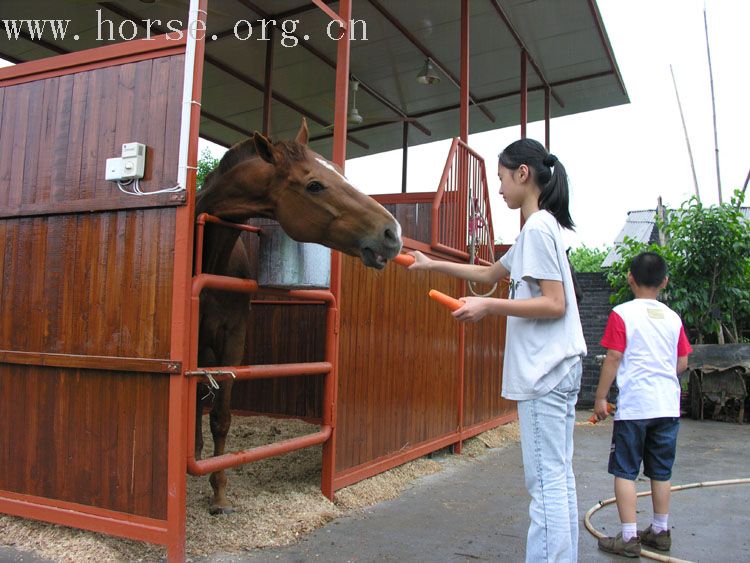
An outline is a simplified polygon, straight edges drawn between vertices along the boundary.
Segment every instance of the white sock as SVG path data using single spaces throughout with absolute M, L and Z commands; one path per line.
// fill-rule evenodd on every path
M 652 529 L 655 533 L 659 533 L 668 530 L 668 514 L 661 514 L 653 513 L 653 519 L 651 525 Z
M 628 542 L 632 538 L 637 536 L 637 523 L 622 523 L 622 537 L 623 541 Z

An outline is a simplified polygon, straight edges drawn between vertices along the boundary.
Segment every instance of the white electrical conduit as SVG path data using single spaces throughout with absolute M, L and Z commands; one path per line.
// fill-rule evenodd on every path
M 735 479 L 693 483 L 671 487 L 672 492 L 697 488 L 729 485 L 744 484 L 750 484 L 750 478 Z M 590 517 L 597 511 L 603 507 L 616 502 L 615 497 L 602 501 L 600 501 L 588 510 L 584 518 L 585 525 L 589 532 L 597 538 L 602 538 L 606 536 L 594 528 L 590 521 Z M 690 563 L 689 561 L 666 555 L 662 555 L 648 550 L 642 549 L 641 556 L 657 561 L 672 563 Z M 638 492 L 636 497 L 651 496 L 651 491 Z
M 193 83 L 197 36 L 197 22 L 199 18 L 199 0 L 190 0 L 188 24 L 186 31 L 186 50 L 185 54 L 181 124 L 179 142 L 178 176 L 177 180 L 178 186 L 184 190 L 187 186 L 188 158 L 191 112 L 193 103 L 200 104 L 192 99 Z

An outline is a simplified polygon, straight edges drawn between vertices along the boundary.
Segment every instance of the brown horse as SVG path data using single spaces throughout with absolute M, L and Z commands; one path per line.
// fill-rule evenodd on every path
M 196 214 L 207 213 L 239 224 L 253 217 L 276 219 L 289 236 L 298 241 L 318 243 L 360 258 L 366 266 L 380 269 L 401 250 L 401 227 L 391 214 L 373 199 L 355 189 L 342 174 L 341 169 L 307 147 L 308 129 L 304 119 L 294 141 L 271 142 L 259 133 L 231 148 L 207 177 L 196 199 Z M 245 324 L 249 306 L 249 295 L 208 290 L 201 294 L 198 363 L 201 367 L 242 365 L 245 350 L 246 332 Z M 237 230 L 215 226 L 204 233 L 203 272 L 245 278 L 249 276 L 249 260 Z M 222 455 L 231 421 L 230 404 L 232 380 L 220 382 L 209 415 L 215 455 Z M 225 494 L 226 478 L 223 470 L 210 476 L 214 495 L 210 507 L 211 514 L 232 513 L 232 507 Z M 196 456 L 200 457 L 203 445 L 201 426 L 202 413 L 201 392 L 199 388 L 196 428 Z

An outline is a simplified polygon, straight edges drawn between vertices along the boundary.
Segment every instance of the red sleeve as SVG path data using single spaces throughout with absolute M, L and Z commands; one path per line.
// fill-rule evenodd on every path
M 624 353 L 626 346 L 626 329 L 624 321 L 616 312 L 611 311 L 605 331 L 600 343 L 604 348 L 618 351 Z
M 681 326 L 678 341 L 677 353 L 678 357 L 688 356 L 693 351 L 691 346 L 686 336 L 683 325 Z

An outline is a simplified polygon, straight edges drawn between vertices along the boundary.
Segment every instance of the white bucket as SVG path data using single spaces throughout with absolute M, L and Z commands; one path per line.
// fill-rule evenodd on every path
M 330 287 L 331 249 L 324 246 L 312 243 L 300 243 L 289 237 L 278 224 L 262 225 L 260 237 L 258 271 L 258 285 L 265 287 L 289 289 L 326 289 Z

